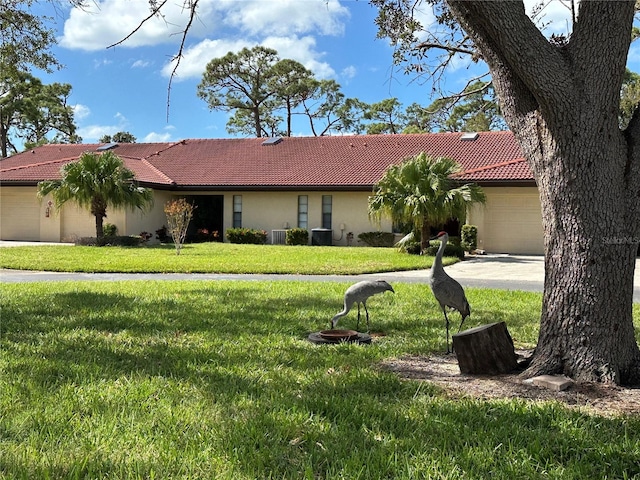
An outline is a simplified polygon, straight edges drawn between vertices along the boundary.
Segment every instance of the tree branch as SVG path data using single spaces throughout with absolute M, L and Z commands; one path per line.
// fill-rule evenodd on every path
M 443 45 L 438 43 L 426 42 L 422 42 L 417 44 L 415 48 L 419 50 L 440 49 L 444 50 L 448 52 L 458 53 L 470 55 L 474 55 L 477 53 L 473 50 L 455 46 Z
M 167 0 L 163 0 L 160 4 L 153 5 L 152 3 L 151 13 L 138 24 L 138 26 L 122 39 L 108 46 L 107 49 L 116 47 L 116 46 L 120 45 L 126 41 L 139 31 L 144 25 L 148 21 L 152 18 L 159 14 L 164 5 L 169 1 Z

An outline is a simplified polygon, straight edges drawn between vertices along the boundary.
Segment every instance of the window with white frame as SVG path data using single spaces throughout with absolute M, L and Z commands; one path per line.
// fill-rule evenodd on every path
M 302 228 L 307 229 L 308 227 L 308 195 L 298 195 L 298 219 L 297 223 L 298 228 Z
M 242 195 L 233 195 L 233 228 L 242 228 Z
M 332 195 L 322 195 L 322 228 L 327 229 L 332 229 Z

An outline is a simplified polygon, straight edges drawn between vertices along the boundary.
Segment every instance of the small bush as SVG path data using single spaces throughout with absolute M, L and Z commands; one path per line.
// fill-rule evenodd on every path
M 421 251 L 421 246 L 420 242 L 412 241 L 411 242 L 407 242 L 403 247 L 403 251 L 407 253 L 407 254 L 416 255 L 420 255 Z
M 286 230 L 286 238 L 285 243 L 288 245 L 308 245 L 309 235 L 309 231 L 303 228 L 294 228 Z
M 219 233 L 217 230 L 211 231 L 205 228 L 201 228 L 196 231 L 196 234 L 189 239 L 191 242 L 196 243 L 212 242 L 216 242 L 220 241 Z
M 449 241 L 445 247 L 444 256 L 457 257 L 463 260 L 465 251 L 460 245 L 460 239 L 457 237 L 450 237 Z M 440 246 L 441 241 L 430 241 L 429 246 L 424 253 L 426 255 L 435 256 Z
M 148 232 L 144 231 L 139 234 L 140 240 L 141 238 L 141 243 L 146 244 L 153 236 L 154 235 Z
M 82 237 L 75 240 L 74 244 L 78 246 L 119 246 L 132 247 L 141 245 L 143 243 L 143 239 L 139 236 L 105 236 L 99 239 L 95 237 Z
M 358 235 L 358 239 L 362 242 L 370 246 L 375 247 L 389 247 L 393 246 L 394 242 L 394 234 L 390 232 L 383 232 L 377 231 L 375 232 L 363 232 Z
M 239 244 L 266 244 L 267 236 L 267 232 L 264 230 L 260 230 L 245 228 L 230 228 L 226 230 L 226 238 L 230 243 Z
M 103 233 L 105 237 L 112 237 L 117 235 L 118 230 L 116 225 L 109 223 L 105 223 L 103 226 Z
M 468 252 L 471 252 L 477 249 L 477 241 L 478 231 L 477 226 L 473 225 L 466 224 L 462 226 L 461 235 L 461 240 L 460 244 L 463 249 Z
M 162 243 L 171 243 L 172 239 L 168 233 L 168 231 L 167 227 L 163 225 L 161 228 L 155 231 L 156 235 L 156 239 L 160 241 Z

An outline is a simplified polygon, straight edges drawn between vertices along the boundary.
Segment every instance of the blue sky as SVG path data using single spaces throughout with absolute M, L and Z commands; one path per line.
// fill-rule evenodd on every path
M 54 19 L 52 25 L 58 33 L 58 44 L 53 50 L 65 68 L 50 74 L 35 72 L 46 83 L 59 82 L 70 83 L 73 89 L 69 104 L 74 105 L 76 122 L 84 143 L 96 142 L 101 136 L 122 131 L 132 132 L 138 142 L 175 141 L 187 138 L 222 138 L 230 136 L 225 129 L 228 114 L 211 111 L 196 94 L 196 87 L 209 60 L 243 48 L 262 45 L 276 49 L 280 57 L 297 60 L 315 73 L 316 77 L 334 79 L 341 85 L 344 95 L 370 103 L 396 96 L 405 107 L 414 102 L 428 106 L 433 100 L 431 86 L 393 65 L 392 50 L 387 39 L 376 39 L 375 10 L 366 0 L 201 0 L 199 14 L 186 44 L 187 48 L 171 90 L 169 115 L 167 119 L 167 99 L 171 57 L 177 52 L 180 31 L 188 17 L 179 7 L 183 1 L 169 2 L 164 19 L 153 19 L 121 46 L 106 48 L 128 35 L 148 13 L 148 0 L 94 0 L 85 10 L 52 8 L 48 3 L 39 8 Z M 545 10 L 546 34 L 565 31 L 569 11 L 560 0 L 554 0 Z M 454 91 L 481 70 L 461 59 L 447 72 L 446 87 Z M 422 24 L 433 26 L 433 16 L 426 1 L 422 3 L 424 10 L 419 13 Z M 635 72 L 640 54 L 633 44 L 629 64 Z M 294 126 L 294 135 L 311 135 L 309 128 L 301 122 Z

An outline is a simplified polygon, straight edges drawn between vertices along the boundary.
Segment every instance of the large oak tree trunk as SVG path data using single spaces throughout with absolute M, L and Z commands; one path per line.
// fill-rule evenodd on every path
M 640 229 L 640 153 L 636 145 L 640 140 L 640 115 L 636 111 L 626 132 L 621 132 L 618 125 L 619 96 L 630 40 L 634 1 L 584 1 L 580 3 L 579 17 L 569 41 L 562 45 L 549 43 L 527 17 L 521 2 L 510 2 L 447 0 L 453 13 L 472 37 L 489 65 L 505 118 L 520 144 L 537 181 L 541 199 L 545 245 L 545 282 L 539 341 L 527 375 L 563 373 L 579 381 L 600 381 L 627 384 L 640 384 L 640 351 L 635 340 L 632 314 L 633 276 Z

